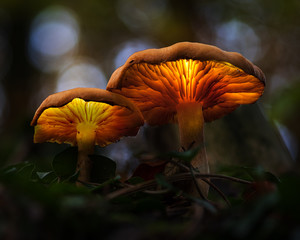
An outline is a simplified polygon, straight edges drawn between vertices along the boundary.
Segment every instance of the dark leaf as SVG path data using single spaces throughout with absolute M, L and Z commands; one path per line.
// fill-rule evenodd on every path
M 199 146 L 183 152 L 170 152 L 166 154 L 167 156 L 179 159 L 185 162 L 189 162 L 192 161 L 193 158 L 197 155 L 201 148 L 200 146 Z
M 114 178 L 112 178 L 102 183 L 97 185 L 98 186 L 92 185 L 88 186 L 90 187 L 92 192 L 97 193 L 101 193 L 101 190 L 104 190 L 102 189 L 106 187 L 110 186 L 109 187 L 113 188 L 119 185 L 121 177 L 119 175 Z
M 145 179 L 141 177 L 135 176 L 131 177 L 131 178 L 127 180 L 129 184 L 135 185 L 141 183 L 145 181 Z
M 196 198 L 185 193 L 185 192 L 178 188 L 173 185 L 167 181 L 163 175 L 157 175 L 155 179 L 156 179 L 157 183 L 161 186 L 168 189 L 173 192 L 178 193 L 182 192 L 181 194 L 185 197 L 202 206 L 206 209 L 212 213 L 216 213 L 217 211 L 215 207 L 207 201 L 197 198 Z
M 136 169 L 133 174 L 133 177 L 140 177 L 144 179 L 145 180 L 149 180 L 154 179 L 155 175 L 163 172 L 166 164 L 166 162 L 162 162 L 162 163 L 158 165 L 152 166 L 146 163 L 143 163 L 139 165 Z
M 254 168 L 246 167 L 242 167 L 242 169 L 253 179 L 251 180 L 258 181 L 269 181 L 276 184 L 280 183 L 280 179 L 276 176 L 270 172 L 266 171 L 261 167 Z
M 69 194 L 73 194 L 73 195 L 77 194 L 79 195 L 84 194 L 82 195 L 89 194 L 90 192 L 88 189 L 80 187 L 77 187 L 76 185 L 66 182 L 61 182 L 63 183 L 59 183 L 51 184 L 48 189 L 49 194 L 59 197 L 61 196 L 65 196 Z
M 68 178 L 64 181 L 66 182 L 75 183 L 77 180 L 79 175 L 79 171 L 76 172 Z
M 62 180 L 63 180 L 67 179 L 75 174 L 77 161 L 78 151 L 76 147 L 70 147 L 61 152 L 54 157 L 52 164 L 53 169 L 56 175 Z
M 19 177 L 27 179 L 31 179 L 32 175 L 33 172 L 35 167 L 34 164 L 33 164 L 29 162 L 24 162 L 9 166 L 1 170 L 1 175 L 5 176 L 9 176 L 16 175 Z
M 164 176 L 160 174 L 159 174 L 155 176 L 155 179 L 158 184 L 159 185 L 167 189 L 172 191 L 176 191 L 177 190 L 172 184 L 168 182 Z
M 52 183 L 57 180 L 57 176 L 56 175 L 53 171 L 48 171 L 50 172 L 36 172 L 36 174 L 38 178 L 38 180 L 42 182 L 43 183 L 48 184 Z
M 102 183 L 108 180 L 109 179 L 114 178 L 116 173 L 116 163 L 112 160 L 104 156 L 98 155 L 91 155 L 89 156 L 92 162 L 91 177 L 91 181 L 97 183 Z

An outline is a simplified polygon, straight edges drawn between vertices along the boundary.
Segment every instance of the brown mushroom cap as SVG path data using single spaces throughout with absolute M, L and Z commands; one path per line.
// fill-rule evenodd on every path
M 76 136 L 79 126 L 82 129 L 92 129 L 96 134 L 95 141 L 95 145 L 103 146 L 116 141 L 125 136 L 135 136 L 139 128 L 144 123 L 142 115 L 137 107 L 123 96 L 100 89 L 92 88 L 77 88 L 53 94 L 46 98 L 37 110 L 30 125 L 35 126 L 34 142 L 38 143 L 43 142 L 47 142 L 68 143 L 72 145 L 77 145 L 76 140 Z
M 112 75 L 107 86 L 107 90 L 121 94 L 131 99 L 140 109 L 143 114 L 146 121 L 151 125 L 162 124 L 172 121 L 176 121 L 176 108 L 179 103 L 197 102 L 202 104 L 205 121 L 211 121 L 221 117 L 229 113 L 235 109 L 241 104 L 247 104 L 254 103 L 263 94 L 265 83 L 265 77 L 263 73 L 260 69 L 238 53 L 224 51 L 214 46 L 198 43 L 182 42 L 171 46 L 159 49 L 150 49 L 138 52 L 130 56 L 124 65 L 117 69 Z

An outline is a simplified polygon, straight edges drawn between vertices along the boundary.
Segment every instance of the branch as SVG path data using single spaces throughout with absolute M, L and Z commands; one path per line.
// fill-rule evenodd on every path
M 155 179 L 151 180 L 149 180 L 139 184 L 117 190 L 106 195 L 106 199 L 110 200 L 120 196 L 125 195 L 131 194 L 140 191 L 144 191 L 149 189 L 149 188 L 157 186 L 157 183 Z M 222 179 L 229 180 L 235 182 L 237 182 L 243 184 L 252 184 L 250 183 L 252 182 L 241 179 L 224 175 L 212 174 L 203 174 L 195 173 L 195 177 L 197 178 L 204 179 Z M 185 173 L 181 173 L 166 177 L 166 180 L 173 183 L 192 179 L 192 174 L 189 172 Z

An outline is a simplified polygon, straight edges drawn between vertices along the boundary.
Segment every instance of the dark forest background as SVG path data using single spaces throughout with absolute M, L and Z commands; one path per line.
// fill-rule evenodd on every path
M 125 62 L 131 53 L 148 48 L 160 48 L 182 41 L 200 42 L 217 46 L 225 50 L 239 52 L 262 69 L 266 76 L 267 81 L 264 95 L 256 104 L 240 107 L 236 111 L 221 119 L 205 125 L 205 134 L 208 157 L 211 165 L 212 172 L 218 172 L 222 166 L 232 166 L 260 167 L 279 176 L 291 172 L 299 173 L 300 159 L 299 147 L 300 139 L 300 14 L 300 1 L 296 0 L 183 0 L 123 0 L 109 1 L 99 0 L 73 1 L 69 0 L 55 1 L 47 0 L 37 1 L 0 0 L 0 166 L 4 167 L 26 162 L 35 163 L 40 171 L 47 171 L 50 167 L 53 157 L 68 146 L 55 144 L 33 144 L 33 128 L 30 123 L 36 109 L 47 96 L 52 93 L 77 87 L 91 87 L 104 88 L 113 71 Z M 140 161 L 135 152 L 156 153 L 165 152 L 177 149 L 177 132 L 173 125 L 156 127 L 143 127 L 136 138 L 126 138 L 103 149 L 96 149 L 99 153 L 109 157 L 117 162 L 117 170 L 131 173 Z M 0 189 L 6 196 L 5 184 L 1 184 Z

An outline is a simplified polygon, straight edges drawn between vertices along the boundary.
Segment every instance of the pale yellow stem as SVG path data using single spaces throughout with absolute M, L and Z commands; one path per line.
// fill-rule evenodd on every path
M 199 173 L 205 174 L 209 174 L 209 167 L 208 162 L 206 156 L 206 152 L 204 144 L 204 120 L 201 103 L 182 103 L 177 106 L 177 114 L 179 130 L 180 138 L 180 142 L 181 150 L 185 151 L 189 150 L 193 148 L 199 147 L 200 149 L 198 153 L 195 158 L 191 161 L 191 165 L 195 168 L 198 169 Z M 208 195 L 208 189 L 209 189 L 208 185 L 199 179 L 197 181 L 201 191 L 205 197 Z M 194 195 L 196 192 L 196 188 L 192 187 L 191 191 Z
M 90 154 L 91 156 L 94 152 L 95 139 L 96 135 L 95 129 L 94 125 L 85 123 L 84 123 L 77 125 L 77 139 L 78 153 L 77 170 L 79 173 L 78 180 L 83 182 L 87 182 L 90 181 L 90 174 L 92 163 L 89 157 Z

